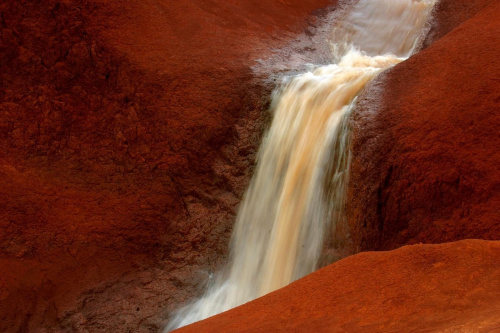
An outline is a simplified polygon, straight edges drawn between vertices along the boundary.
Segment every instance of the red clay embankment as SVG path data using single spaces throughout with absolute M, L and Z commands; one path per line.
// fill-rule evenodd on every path
M 500 242 L 477 240 L 468 240 L 459 242 L 436 245 L 421 245 L 407 246 L 388 252 L 365 252 L 346 258 L 305 277 L 279 290 L 227 312 L 175 331 L 179 333 L 198 332 L 347 332 L 351 333 L 362 332 L 494 332 L 500 329 L 498 314 L 500 310 Z

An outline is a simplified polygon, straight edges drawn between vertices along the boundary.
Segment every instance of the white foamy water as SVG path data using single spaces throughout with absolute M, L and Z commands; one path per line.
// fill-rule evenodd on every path
M 347 119 L 357 96 L 366 84 L 382 71 L 402 61 L 413 53 L 436 0 L 361 0 L 346 11 L 341 21 L 333 29 L 333 52 L 334 64 L 318 67 L 311 71 L 290 79 L 276 91 L 273 101 L 273 120 L 260 148 L 255 174 L 241 204 L 231 241 L 230 260 L 226 270 L 218 274 L 202 298 L 178 311 L 166 330 L 183 326 L 230 309 L 284 286 L 301 277 L 314 271 L 317 267 L 325 237 L 342 213 L 349 163 Z

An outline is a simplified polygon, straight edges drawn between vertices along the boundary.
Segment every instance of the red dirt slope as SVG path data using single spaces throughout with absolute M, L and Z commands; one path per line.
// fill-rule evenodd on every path
M 420 245 L 408 246 L 389 252 L 366 252 L 346 258 L 301 279 L 284 288 L 235 309 L 175 331 L 180 333 L 205 332 L 354 332 L 495 332 L 500 330 L 500 287 L 500 242 L 476 240 L 468 240 L 440 245 Z
M 354 115 L 353 155 L 348 202 L 348 216 L 354 252 L 366 250 L 393 249 L 405 244 L 446 242 L 469 238 L 500 239 L 500 114 L 500 23 L 500 2 L 494 1 L 491 5 L 422 52 L 378 77 L 368 88 Z

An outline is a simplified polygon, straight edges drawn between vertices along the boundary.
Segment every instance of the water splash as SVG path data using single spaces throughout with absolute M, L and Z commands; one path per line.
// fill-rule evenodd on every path
M 349 163 L 347 119 L 358 95 L 365 85 L 383 70 L 399 63 L 414 52 L 435 1 L 397 0 L 360 1 L 346 12 L 343 19 L 333 29 L 333 50 L 334 64 L 319 67 L 284 82 L 273 96 L 273 121 L 260 149 L 255 174 L 241 204 L 231 241 L 230 263 L 226 270 L 218 275 L 202 298 L 180 310 L 168 326 L 167 330 L 180 327 L 230 309 L 284 286 L 297 279 L 314 271 L 317 267 L 324 241 L 324 236 L 341 216 L 344 203 Z

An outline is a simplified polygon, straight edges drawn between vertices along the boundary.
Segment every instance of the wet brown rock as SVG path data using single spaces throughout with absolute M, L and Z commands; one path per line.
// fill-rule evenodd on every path
M 500 113 L 500 84 L 498 77 L 500 72 L 499 23 L 500 6 L 497 1 L 492 4 L 423 51 L 380 76 L 369 86 L 354 115 L 353 154 L 348 203 L 348 214 L 353 252 L 368 250 L 393 249 L 405 244 L 446 242 L 469 238 L 500 239 L 500 173 L 498 167 L 500 163 Z
M 491 332 L 500 330 L 500 321 L 497 314 L 500 310 L 500 265 L 500 241 L 467 240 L 448 244 L 406 246 L 390 252 L 365 252 L 346 258 L 307 276 L 279 290 L 227 312 L 180 329 L 175 332 L 319 332 Z

